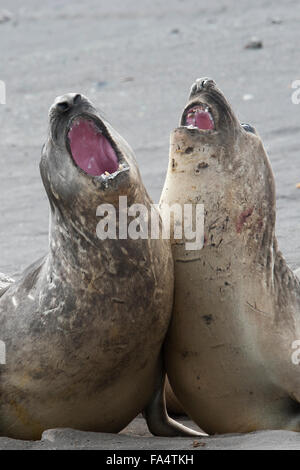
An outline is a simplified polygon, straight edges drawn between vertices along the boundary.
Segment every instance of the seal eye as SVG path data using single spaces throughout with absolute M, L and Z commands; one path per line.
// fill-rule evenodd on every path
M 254 128 L 250 125 L 245 123 L 241 123 L 242 128 L 243 127 L 245 131 L 250 132 L 254 134 L 256 134 L 256 132 Z

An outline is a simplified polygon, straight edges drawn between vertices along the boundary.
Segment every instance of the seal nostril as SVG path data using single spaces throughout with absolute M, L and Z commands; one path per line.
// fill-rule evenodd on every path
M 203 88 L 206 88 L 210 86 L 216 85 L 215 81 L 214 80 L 209 78 L 205 78 L 204 80 L 203 78 L 202 84 L 201 84 Z
M 70 110 L 73 106 L 75 106 L 79 105 L 82 101 L 82 95 L 78 93 L 70 93 L 63 96 L 57 98 L 55 104 L 56 102 L 56 107 L 58 111 L 62 112 L 66 112 Z
M 197 83 L 196 83 L 194 84 L 193 85 L 191 91 L 191 93 L 194 93 L 192 94 L 196 93 L 197 89 Z
M 77 105 L 81 103 L 82 98 L 80 94 L 76 94 L 74 97 L 73 102 L 74 105 Z

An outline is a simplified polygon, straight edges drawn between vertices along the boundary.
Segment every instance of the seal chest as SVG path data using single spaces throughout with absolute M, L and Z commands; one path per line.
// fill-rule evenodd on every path
M 291 361 L 292 342 L 300 336 L 300 293 L 299 282 L 287 266 L 278 248 L 274 233 L 275 219 L 275 194 L 273 174 L 261 141 L 255 130 L 250 126 L 240 124 L 228 102 L 212 80 L 200 78 L 193 86 L 189 100 L 181 119 L 180 126 L 171 133 L 169 166 L 160 205 L 187 204 L 204 206 L 204 245 L 202 249 L 190 251 L 185 248 L 186 239 L 172 239 L 172 247 L 175 263 L 175 299 L 171 326 L 165 351 L 168 376 L 173 389 L 183 407 L 202 429 L 209 433 L 246 432 L 261 429 L 279 429 L 300 430 L 300 408 L 299 404 L 300 374 Z M 182 223 L 174 214 L 174 225 Z

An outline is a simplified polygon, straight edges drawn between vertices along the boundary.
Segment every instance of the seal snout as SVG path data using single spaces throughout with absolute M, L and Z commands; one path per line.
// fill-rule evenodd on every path
M 68 93 L 56 98 L 49 111 L 50 131 L 51 138 L 53 144 L 58 146 L 59 152 L 66 150 L 72 158 L 72 162 L 87 175 L 95 177 L 101 177 L 101 181 L 111 181 L 121 173 L 128 172 L 129 167 L 123 155 L 114 139 L 114 132 L 111 133 L 107 126 L 100 116 L 96 109 L 86 96 L 79 93 Z
M 119 168 L 119 161 L 117 153 L 112 143 L 103 132 L 96 124 L 93 120 L 84 116 L 79 116 L 73 121 L 68 133 L 68 139 L 72 157 L 76 164 L 86 173 L 93 176 L 99 176 L 105 174 L 113 174 L 117 172 Z
M 200 78 L 195 81 L 191 88 L 190 97 L 191 98 L 201 92 L 207 90 L 212 87 L 216 85 L 215 81 L 213 79 L 205 77 L 206 78 Z

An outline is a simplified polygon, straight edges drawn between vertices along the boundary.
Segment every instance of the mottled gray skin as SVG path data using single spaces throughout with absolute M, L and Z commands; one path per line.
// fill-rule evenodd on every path
M 0 366 L 0 435 L 24 439 L 39 439 L 45 429 L 56 427 L 68 427 L 93 431 L 119 432 L 144 408 L 150 430 L 155 434 L 174 435 L 189 433 L 187 429 L 169 420 L 165 412 L 163 392 L 164 375 L 160 357 L 161 347 L 169 324 L 173 298 L 173 264 L 169 242 L 165 240 L 99 240 L 96 234 L 96 208 L 103 203 L 118 205 L 118 195 L 128 196 L 128 206 L 135 202 L 150 207 L 151 201 L 142 183 L 132 150 L 110 125 L 103 120 L 87 99 L 80 95 L 70 94 L 57 99 L 50 111 L 49 137 L 42 151 L 40 167 L 42 179 L 49 199 L 51 211 L 48 255 L 28 268 L 17 282 L 11 285 L 0 298 L 0 339 L 6 343 L 7 364 Z M 123 168 L 111 177 L 91 177 L 76 166 L 70 152 L 67 135 L 72 119 L 79 115 L 91 118 L 110 141 L 116 151 Z
M 194 85 L 179 126 L 171 135 L 170 162 L 161 203 L 204 204 L 204 247 L 197 251 L 187 251 L 183 240 L 171 240 L 175 264 L 175 299 L 171 325 L 165 350 L 167 371 L 171 386 L 186 411 L 197 424 L 208 433 L 247 432 L 262 429 L 283 429 L 300 431 L 300 366 L 293 363 L 293 342 L 300 339 L 300 281 L 289 268 L 278 248 L 275 233 L 275 187 L 272 169 L 260 138 L 254 129 L 240 124 L 227 100 L 211 79 L 199 79 Z M 202 102 L 209 107 L 215 121 L 215 130 L 202 130 L 186 127 L 185 117 L 189 107 Z

